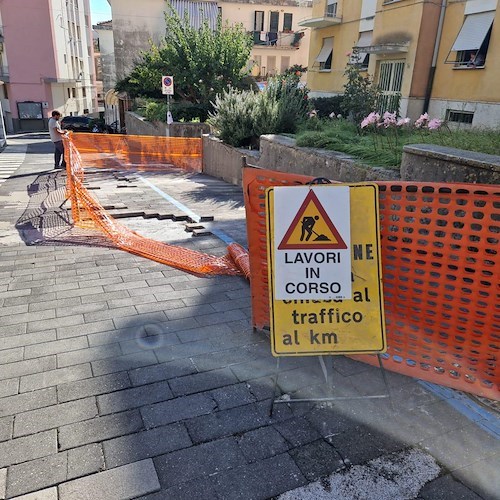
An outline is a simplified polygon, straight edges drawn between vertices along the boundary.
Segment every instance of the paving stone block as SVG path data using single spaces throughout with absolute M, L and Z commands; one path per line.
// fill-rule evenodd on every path
M 274 497 L 286 491 L 292 490 L 307 483 L 300 471 L 289 455 L 285 453 L 265 460 L 238 467 L 218 474 L 211 477 L 212 482 L 220 498 L 245 499 L 266 499 Z
M 81 301 L 79 297 L 72 298 L 65 298 L 53 300 L 48 300 L 41 302 L 29 303 L 29 311 L 34 312 L 43 310 L 47 310 L 59 308 L 66 308 L 70 309 L 73 307 L 81 304 Z
M 24 347 L 18 347 L 16 348 L 0 350 L 0 364 L 4 364 L 22 361 L 24 356 Z
M 122 354 L 119 344 L 109 344 L 109 345 L 85 348 L 69 352 L 63 352 L 57 355 L 57 359 L 58 367 L 62 368 L 68 366 L 110 358 L 118 357 Z M 84 337 L 84 338 L 86 342 L 86 337 Z
M 28 392 L 76 380 L 84 379 L 92 377 L 92 373 L 90 364 L 75 365 L 71 367 L 58 369 L 50 371 L 43 372 L 39 374 L 30 375 L 21 377 L 20 388 L 20 392 Z
M 300 447 L 291 450 L 290 454 L 308 481 L 313 481 L 323 476 L 327 476 L 333 472 L 345 467 L 345 465 L 340 454 L 335 449 L 335 448 L 322 439 L 316 441 Z
M 310 422 L 304 418 L 292 418 L 292 419 L 276 424 L 275 429 L 294 447 L 298 447 L 309 443 L 321 438 L 320 434 Z
M 6 326 L 21 323 L 28 323 L 33 321 L 44 320 L 50 320 L 55 318 L 55 310 L 51 309 L 52 310 L 48 310 L 36 312 L 29 312 L 21 314 L 13 314 L 7 317 L 2 317 L 2 326 Z M 44 330 L 48 328 L 43 328 Z
M 227 349 L 216 352 L 214 352 L 213 344 L 210 342 L 211 349 L 201 353 L 197 356 L 195 352 L 191 355 L 194 363 L 200 372 L 212 370 L 250 361 L 255 359 L 255 355 L 238 347 L 233 349 Z M 190 344 L 185 344 L 189 347 Z
M 20 323 L 22 324 L 18 324 L 6 326 L 0 326 L 0 338 L 10 337 L 16 335 L 25 334 L 27 330 L 27 326 L 28 325 Z
M 84 315 L 92 313 L 96 313 L 107 310 L 108 306 L 106 302 L 95 302 L 91 303 L 81 304 L 68 308 L 56 308 L 56 317 L 63 317 L 76 314 L 84 314 Z
M 202 415 L 208 415 L 215 409 L 216 403 L 213 399 L 204 394 L 196 394 L 189 396 L 176 398 L 172 400 L 159 403 L 146 407 L 141 408 L 141 412 L 146 428 L 156 427 Z
M 190 447 L 192 442 L 184 426 L 180 424 L 175 424 L 116 438 L 103 443 L 105 461 L 108 468 L 116 467 L 125 464 L 146 458 L 158 456 L 180 449 Z
M 57 431 L 54 429 L 49 431 L 43 432 L 33 435 L 10 440 L 0 443 L 0 468 L 28 461 L 57 453 Z
M 112 320 L 107 320 L 103 321 L 99 321 L 91 323 L 85 323 L 84 332 L 88 337 L 90 339 L 91 334 L 95 334 L 99 332 L 106 332 L 114 329 L 114 325 Z M 65 327 L 57 327 L 57 338 L 60 339 L 75 337 L 82 335 L 82 327 L 76 326 L 69 326 Z
M 170 400 L 173 396 L 169 386 L 168 382 L 164 381 L 143 386 L 131 388 L 105 395 L 97 396 L 97 400 L 101 415 L 122 411 L 152 404 L 161 401 Z
M 227 438 L 180 450 L 164 455 L 158 457 L 154 460 L 162 488 L 168 488 L 175 485 L 193 480 L 194 478 L 206 477 L 224 470 L 246 464 L 246 460 L 239 448 L 235 438 Z
M 97 416 L 98 412 L 94 397 L 60 404 L 23 413 L 16 416 L 14 428 L 14 435 L 16 437 L 34 433 L 61 426 L 70 423 L 83 421 Z
M 482 500 L 488 497 L 482 497 L 477 494 L 455 478 L 451 474 L 447 474 L 436 479 L 426 484 L 420 491 L 417 497 L 422 500 L 447 500 L 451 498 L 454 500 Z
M 61 288 L 70 285 L 68 284 L 66 285 L 58 285 L 59 289 L 55 290 L 57 298 L 78 297 L 82 297 L 88 295 L 93 295 L 98 294 L 103 292 L 103 286 L 88 287 L 84 288 L 78 287 L 73 289 Z
M 67 453 L 63 452 L 23 463 L 18 465 L 10 466 L 9 471 L 7 489 L 7 493 L 9 497 L 20 495 L 38 490 L 55 485 L 67 479 Z
M 4 417 L 0 418 L 0 442 L 6 441 L 12 438 L 14 416 L 6 416 L 8 417 Z
M 114 500 L 125 500 L 156 491 L 160 489 L 159 481 L 152 460 L 148 459 L 122 466 L 114 469 L 108 470 L 82 478 L 70 481 L 59 486 L 59 500 L 95 500 L 99 499 Z
M 161 325 L 167 321 L 166 316 L 163 311 L 146 314 L 142 314 L 138 315 L 136 312 L 132 315 L 125 316 L 118 318 L 119 317 L 113 319 L 116 328 L 120 329 L 122 328 L 126 329 L 135 327 L 138 328 L 151 324 L 154 325 Z
M 155 298 L 154 302 L 150 302 L 141 304 L 135 306 L 139 314 L 145 314 L 159 311 L 163 311 L 175 309 L 184 307 L 184 303 L 180 299 L 166 300 L 162 301 L 158 301 L 156 297 L 152 296 Z
M 97 376 L 123 371 L 130 370 L 144 366 L 155 364 L 158 362 L 154 352 L 149 351 L 145 351 L 131 354 L 92 362 L 92 366 L 94 375 Z
M 59 340 L 46 343 L 40 343 L 35 345 L 27 346 L 25 349 L 25 359 L 37 358 L 54 354 L 64 353 L 70 351 L 74 351 L 87 348 L 88 344 L 87 338 L 83 336 L 70 339 Z
M 115 373 L 108 375 L 70 382 L 57 386 L 58 402 L 64 402 L 80 399 L 101 394 L 111 393 L 123 389 L 130 387 L 130 381 L 128 375 L 123 373 Z
M 1 400 L 0 411 L 0 417 L 9 415 L 13 415 L 38 408 L 55 404 L 57 399 L 55 387 L 27 393 L 17 394 L 9 397 L 5 397 Z
M 197 355 L 209 353 L 213 351 L 213 348 L 209 341 L 199 341 L 183 344 L 181 344 L 159 349 L 155 351 L 160 362 L 165 362 L 183 358 L 190 358 Z M 203 371 L 207 371 L 214 368 L 209 368 Z M 219 368 L 223 366 L 218 366 L 215 368 Z
M 93 443 L 86 446 L 68 450 L 68 467 L 67 478 L 70 479 L 83 476 L 104 470 L 105 466 L 102 445 L 97 443 Z
M 203 326 L 214 325 L 220 323 L 225 323 L 229 321 L 233 321 L 243 319 L 247 316 L 239 309 L 223 312 L 219 312 L 197 316 L 197 321 Z
M 83 315 L 79 315 L 71 316 L 67 316 L 63 318 L 59 318 L 51 319 L 40 321 L 29 322 L 27 326 L 27 332 L 34 332 L 52 329 L 58 329 L 69 326 L 75 327 L 75 326 L 84 324 L 84 320 Z M 81 331 L 81 327 L 77 329 Z
M 197 478 L 196 480 L 180 484 L 167 489 L 163 489 L 158 492 L 138 498 L 137 500 L 163 500 L 167 499 L 184 500 L 214 500 L 219 498 L 209 478 Z
M 169 320 L 175 320 L 184 318 L 195 317 L 206 315 L 214 313 L 214 310 L 210 304 L 204 304 L 191 307 L 187 307 L 172 309 L 165 310 L 165 314 Z
M 22 334 L 12 332 L 12 335 L 3 338 L 0 342 L 2 345 L 1 349 L 5 349 L 18 347 L 25 346 L 56 340 L 56 330 L 48 330 L 42 332 L 26 334 L 23 332 L 18 332 Z M 26 328 L 26 325 L 23 326 Z
M 28 304 L 21 304 L 19 305 L 14 305 L 0 308 L 0 317 L 2 317 L 15 314 L 27 313 L 28 311 Z
M 220 337 L 224 338 L 226 341 L 228 336 L 232 335 L 230 328 L 225 324 L 220 324 L 207 327 L 201 327 L 184 330 L 176 332 L 178 338 L 183 342 L 191 342 L 195 341 Z
M 257 405 L 248 405 L 239 407 L 210 414 L 211 415 L 195 417 L 186 422 L 190 435 L 195 443 L 199 443 L 209 441 L 238 433 L 242 433 L 262 426 L 266 424 L 267 420 L 263 415 Z
M 244 433 L 241 437 L 238 438 L 238 443 L 243 453 L 248 461 L 252 462 L 265 459 L 286 452 L 290 447 L 290 446 L 281 435 L 281 434 L 271 427 L 262 427 L 258 429 Z
M 142 430 L 144 426 L 139 411 L 130 411 L 96 418 L 63 426 L 59 428 L 59 444 L 60 450 L 72 448 L 91 443 L 94 443 Z
M 125 290 L 121 290 L 113 292 L 103 293 L 93 296 L 92 295 L 86 296 L 80 298 L 82 303 L 104 302 L 108 301 L 108 305 L 110 305 L 109 302 L 110 301 L 121 299 L 129 298 L 128 292 Z
M 129 354 L 140 351 L 158 349 L 172 345 L 181 344 L 176 334 L 172 332 L 173 333 L 162 334 L 163 328 L 158 328 L 155 326 L 147 328 L 147 333 L 142 331 L 138 331 L 138 335 L 134 339 L 119 343 L 123 354 Z
M 129 372 L 129 375 L 133 385 L 136 386 L 143 385 L 159 381 L 168 380 L 173 378 L 186 376 L 197 372 L 195 367 L 190 359 L 180 359 L 168 363 L 158 364 L 136 369 Z
M 209 394 L 217 403 L 218 410 L 223 410 L 249 404 L 255 402 L 256 399 L 246 384 L 238 384 L 218 389 L 211 391 Z
M 132 306 L 125 307 L 111 309 L 108 309 L 101 311 L 86 313 L 84 314 L 85 322 L 94 322 L 106 320 L 111 319 L 118 319 L 136 314 L 137 314 L 136 309 Z
M 56 369 L 56 356 L 48 356 L 34 359 L 11 363 L 4 365 L 0 365 L 0 379 L 8 379 L 41 372 Z
M 177 378 L 170 381 L 170 386 L 174 395 L 177 396 L 192 394 L 194 393 L 207 391 L 211 389 L 228 386 L 237 382 L 237 379 L 228 367 L 222 369 L 210 371 Z

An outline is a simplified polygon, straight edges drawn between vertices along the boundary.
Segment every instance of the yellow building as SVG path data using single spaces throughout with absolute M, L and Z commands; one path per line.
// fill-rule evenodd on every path
M 313 6 L 311 17 L 298 24 L 311 29 L 311 35 L 307 82 L 313 96 L 341 95 L 346 80 L 344 73 L 347 65 L 355 62 L 373 78 L 388 103 L 394 96 L 401 95 L 399 114 L 414 119 L 427 110 L 432 117 L 444 118 L 451 122 L 469 123 L 475 126 L 497 127 L 500 123 L 500 68 L 494 62 L 500 61 L 500 18 L 497 14 L 497 0 L 319 0 Z M 353 48 L 358 55 L 353 60 Z M 476 55 L 476 62 L 470 61 Z

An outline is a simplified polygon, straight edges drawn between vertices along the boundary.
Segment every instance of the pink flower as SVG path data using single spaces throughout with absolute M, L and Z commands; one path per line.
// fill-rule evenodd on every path
M 386 129 L 392 125 L 396 125 L 397 124 L 396 113 L 385 112 L 383 116 L 383 125 Z
M 398 120 L 396 125 L 399 127 L 401 127 L 409 124 L 410 122 L 410 118 L 402 118 Z
M 373 125 L 377 123 L 380 118 L 379 114 L 375 112 L 371 112 L 367 117 L 365 117 L 361 123 L 361 128 L 364 128 L 370 125 Z
M 427 125 L 427 128 L 430 130 L 436 130 L 440 128 L 444 121 L 436 118 L 431 120 L 430 120 Z
M 415 127 L 417 128 L 421 128 L 425 126 L 429 120 L 429 116 L 428 113 L 423 113 L 415 122 Z

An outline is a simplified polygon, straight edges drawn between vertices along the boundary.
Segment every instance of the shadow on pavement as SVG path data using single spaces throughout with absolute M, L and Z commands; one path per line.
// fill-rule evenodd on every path
M 116 248 L 106 237 L 91 230 L 82 229 L 75 227 L 71 219 L 71 211 L 67 208 L 68 203 L 66 199 L 66 178 L 63 170 L 42 172 L 27 188 L 29 199 L 28 205 L 21 217 L 17 221 L 15 226 L 26 245 L 79 245 L 97 247 Z

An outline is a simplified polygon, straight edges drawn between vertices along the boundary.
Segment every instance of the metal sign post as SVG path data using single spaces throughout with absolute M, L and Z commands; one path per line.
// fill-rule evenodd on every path
M 273 355 L 277 357 L 274 391 L 278 383 L 280 356 L 318 356 L 328 384 L 328 375 L 323 355 L 383 353 L 386 349 L 381 268 L 378 199 L 378 187 L 375 183 L 361 184 L 339 184 L 279 187 L 269 188 L 266 192 L 268 247 L 268 275 L 269 281 L 271 346 Z M 277 399 L 277 403 L 299 401 L 325 401 L 339 398 L 305 400 Z M 375 398 L 391 397 L 387 386 L 388 394 L 371 396 Z M 383 371 L 382 361 L 379 356 L 379 364 Z M 381 371 L 386 383 L 385 372 Z
M 170 111 L 170 98 L 174 93 L 174 83 L 173 76 L 162 76 L 162 95 L 166 95 L 167 101 L 166 124 L 167 122 L 167 136 L 170 136 L 169 129 L 170 124 L 174 122 Z

